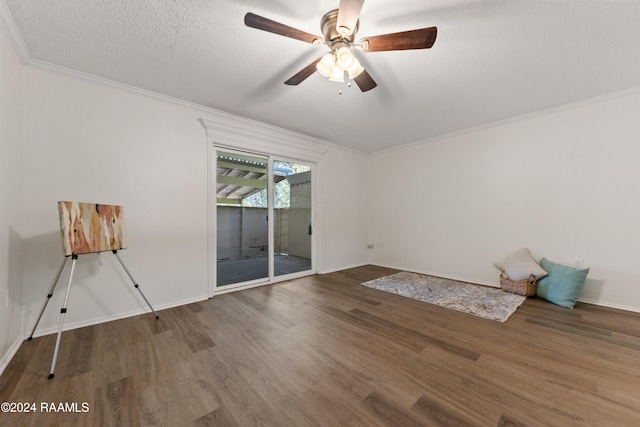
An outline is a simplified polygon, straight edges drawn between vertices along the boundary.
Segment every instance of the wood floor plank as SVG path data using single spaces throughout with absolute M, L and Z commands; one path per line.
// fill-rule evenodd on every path
M 134 388 L 133 379 L 130 377 L 125 377 L 101 386 L 95 389 L 95 400 L 94 425 L 111 426 L 128 426 L 135 427 L 141 425 L 138 410 L 136 403 L 136 397 L 133 392 Z
M 40 337 L 24 342 L 0 378 L 1 401 L 73 404 L 87 402 L 89 412 L 0 413 L 0 426 L 72 425 L 77 426 L 127 425 L 154 426 L 192 425 L 197 426 L 404 426 L 635 426 L 640 418 L 640 314 L 580 303 L 571 311 L 535 297 L 528 298 L 506 323 L 496 322 L 360 286 L 362 282 L 393 274 L 399 270 L 375 266 L 364 266 L 216 296 L 212 299 L 159 312 L 159 320 L 148 314 L 64 332 L 54 380 L 47 379 L 56 335 Z
M 379 392 L 373 392 L 363 400 L 363 404 L 385 424 L 391 426 L 414 427 L 420 427 L 424 425 L 421 421 L 415 418 L 404 408 L 386 396 Z
M 415 330 L 371 314 L 359 309 L 354 309 L 349 312 L 360 316 L 372 322 L 380 324 L 394 331 L 394 335 L 405 335 L 411 337 L 417 341 L 425 344 L 438 346 L 459 356 L 467 358 L 471 360 L 477 360 L 480 356 L 480 354 L 474 351 L 450 343 L 443 339 L 436 338 L 423 332 L 419 332 Z M 423 350 L 424 346 L 420 349 Z
M 454 414 L 455 408 L 449 408 L 434 399 L 423 395 L 417 401 L 412 408 L 413 410 L 421 415 L 421 419 L 425 420 L 425 424 L 436 427 L 436 426 L 449 427 L 469 427 L 474 426 L 463 419 L 459 418 L 459 415 Z
M 224 408 L 219 408 L 209 413 L 196 419 L 193 423 L 193 427 L 231 427 L 240 426 L 231 416 L 228 411 Z

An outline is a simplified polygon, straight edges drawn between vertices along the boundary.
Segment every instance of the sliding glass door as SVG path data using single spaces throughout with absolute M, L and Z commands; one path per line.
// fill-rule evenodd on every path
M 249 154 L 220 148 L 216 153 L 216 289 L 223 291 L 235 288 L 261 284 L 276 279 L 281 280 L 313 270 L 312 166 L 282 159 L 274 159 L 267 155 Z
M 273 165 L 274 187 L 274 205 L 275 233 L 274 256 L 274 275 L 279 276 L 312 269 L 312 237 L 313 233 L 312 218 L 312 199 L 311 166 L 279 160 L 274 160 Z
M 216 176 L 217 196 L 216 205 L 217 239 L 216 286 L 221 287 L 241 283 L 266 281 L 269 277 L 269 238 L 268 213 L 269 199 L 268 195 L 269 173 L 268 158 L 230 152 L 218 151 L 216 157 Z

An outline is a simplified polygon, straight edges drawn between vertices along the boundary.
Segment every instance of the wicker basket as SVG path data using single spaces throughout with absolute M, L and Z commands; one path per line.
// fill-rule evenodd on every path
M 527 279 L 516 281 L 509 279 L 503 272 L 500 276 L 500 281 L 501 289 L 507 292 L 515 293 L 520 295 L 527 296 L 532 296 L 536 294 L 537 288 L 537 282 L 536 277 L 532 275 Z

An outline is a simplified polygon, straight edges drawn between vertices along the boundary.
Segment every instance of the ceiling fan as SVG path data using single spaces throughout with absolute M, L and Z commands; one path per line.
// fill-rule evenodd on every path
M 377 84 L 352 53 L 350 48 L 357 48 L 363 52 L 389 51 L 415 49 L 427 49 L 433 47 L 437 34 L 437 27 L 431 27 L 382 35 L 367 37 L 354 44 L 354 39 L 359 27 L 359 16 L 364 0 L 341 0 L 339 8 L 328 12 L 321 18 L 321 28 L 324 37 L 320 37 L 252 13 L 246 13 L 244 20 L 246 26 L 317 45 L 326 44 L 331 51 L 313 62 L 284 82 L 288 85 L 297 85 L 317 71 L 331 81 L 343 82 L 345 73 L 356 83 L 363 93 L 374 88 Z

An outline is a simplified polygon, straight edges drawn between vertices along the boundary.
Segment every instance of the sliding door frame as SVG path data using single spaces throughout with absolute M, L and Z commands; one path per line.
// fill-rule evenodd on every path
M 226 154 L 242 156 L 247 156 L 265 161 L 267 176 L 266 182 L 267 202 L 267 245 L 268 249 L 267 254 L 267 263 L 268 267 L 266 276 L 242 282 L 227 284 L 222 287 L 218 286 L 217 280 L 218 276 L 217 247 L 217 232 L 216 235 L 216 241 L 214 245 L 214 254 L 215 262 L 213 279 L 215 288 L 214 294 L 218 294 L 265 284 L 270 281 L 273 274 L 273 257 L 270 253 L 274 243 L 273 232 L 273 183 L 271 179 L 272 161 L 270 156 L 260 153 L 250 152 L 242 150 L 223 148 L 214 145 L 214 160 L 217 169 L 217 156 L 220 152 Z M 217 231 L 218 225 L 218 218 L 217 193 L 216 196 L 216 208 L 212 211 L 215 217 L 213 222 Z M 217 189 L 217 172 L 213 184 Z
M 302 135 L 241 118 L 228 117 L 224 120 L 199 119 L 207 131 L 208 199 L 207 205 L 208 241 L 208 278 L 207 293 L 209 297 L 224 293 L 273 283 L 314 274 L 317 270 L 320 223 L 319 194 L 320 189 L 319 182 L 320 159 L 327 152 L 324 147 Z M 268 221 L 269 227 L 269 280 L 256 283 L 249 283 L 227 289 L 216 287 L 217 263 L 217 224 L 216 153 L 220 151 L 234 151 L 268 158 L 268 167 L 272 174 L 274 159 L 305 164 L 311 166 L 312 192 L 312 230 L 311 249 L 312 253 L 311 270 L 279 276 L 275 276 L 273 271 L 274 243 L 274 228 L 273 221 Z M 268 218 L 273 218 L 273 185 L 270 181 L 268 185 L 269 198 Z

